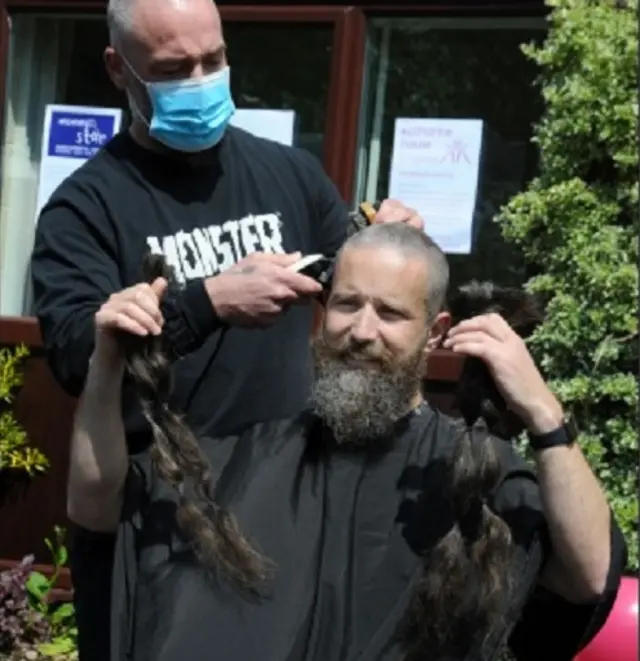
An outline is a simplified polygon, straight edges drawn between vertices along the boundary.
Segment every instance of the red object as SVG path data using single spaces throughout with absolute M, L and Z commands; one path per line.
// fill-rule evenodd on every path
M 576 657 L 575 661 L 638 661 L 639 609 L 639 583 L 637 578 L 624 577 L 614 606 L 604 626 L 587 647 Z

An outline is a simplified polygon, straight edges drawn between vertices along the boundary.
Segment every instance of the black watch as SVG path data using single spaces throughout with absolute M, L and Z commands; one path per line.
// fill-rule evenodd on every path
M 530 446 L 532 450 L 537 451 L 559 446 L 572 446 L 578 435 L 577 429 L 574 421 L 570 418 L 566 418 L 563 424 L 553 431 L 538 435 L 528 434 Z

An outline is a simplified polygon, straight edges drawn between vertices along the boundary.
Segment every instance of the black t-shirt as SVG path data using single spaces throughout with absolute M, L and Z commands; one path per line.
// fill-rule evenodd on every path
M 215 275 L 253 251 L 334 254 L 346 237 L 347 209 L 337 190 L 313 155 L 230 128 L 219 146 L 197 163 L 144 150 L 126 132 L 115 137 L 103 150 L 66 180 L 52 196 L 39 217 L 31 266 L 35 306 L 50 367 L 59 384 L 74 397 L 81 393 L 94 341 L 94 315 L 111 294 L 141 281 L 142 258 L 148 250 L 164 252 L 183 289 L 164 303 L 165 335 L 180 358 L 173 365 L 174 387 L 171 406 L 184 412 L 189 425 L 200 434 L 217 436 L 235 433 L 257 422 L 292 416 L 306 407 L 309 382 L 309 334 L 312 321 L 312 306 L 294 306 L 270 328 L 263 330 L 227 329 L 222 338 L 202 278 Z M 110 576 L 114 538 L 77 531 L 71 554 L 81 661 L 108 659 Z M 123 412 L 130 450 L 138 452 L 150 442 L 150 433 L 131 388 L 124 383 Z
M 391 448 L 375 452 L 339 450 L 329 444 L 323 426 L 308 413 L 287 421 L 260 424 L 238 437 L 201 441 L 217 478 L 215 501 L 235 515 L 242 531 L 275 565 L 275 572 L 261 601 L 245 597 L 222 581 L 206 576 L 177 534 L 175 524 L 176 495 L 151 468 L 147 452 L 133 458 L 118 537 L 113 602 L 113 661 L 181 661 L 185 659 L 218 658 L 228 661 L 259 659 L 266 661 L 403 661 L 406 652 L 395 636 L 420 579 L 424 554 L 450 527 L 444 476 L 460 430 L 451 420 L 424 405 L 400 424 Z M 546 531 L 535 475 L 505 442 L 495 441 L 504 471 L 489 506 L 509 523 L 516 548 L 513 570 L 518 582 L 504 631 L 495 632 L 485 654 L 473 649 L 464 660 L 485 661 L 493 660 L 507 635 L 518 659 L 549 658 L 570 661 L 579 648 L 599 629 L 612 605 L 624 555 L 619 544 L 613 544 L 610 588 L 594 606 L 572 606 L 556 596 L 539 605 L 536 583 L 545 559 Z
M 141 262 L 146 251 L 163 252 L 183 287 L 177 299 L 167 302 L 165 332 L 177 353 L 185 357 L 174 363 L 174 407 L 183 410 L 191 427 L 205 435 L 227 435 L 259 421 L 293 416 L 306 406 L 309 381 L 309 335 L 313 312 L 311 306 L 294 306 L 267 330 L 229 329 L 222 339 L 202 279 L 216 275 L 253 251 L 335 254 L 346 236 L 347 208 L 314 156 L 307 152 L 256 137 L 237 128 L 230 128 L 209 162 L 194 164 L 140 148 L 126 132 L 116 136 L 99 154 L 68 178 L 51 197 L 39 218 L 32 261 L 35 307 L 52 371 L 59 383 L 74 396 L 81 392 L 93 344 L 93 315 L 111 294 L 141 281 Z M 140 450 L 149 439 L 147 426 L 136 412 L 135 399 L 127 389 L 123 400 L 128 440 L 133 451 Z

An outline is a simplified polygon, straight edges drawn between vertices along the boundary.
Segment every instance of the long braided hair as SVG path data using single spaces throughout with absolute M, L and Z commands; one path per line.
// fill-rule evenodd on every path
M 132 380 L 139 398 L 143 414 L 152 429 L 153 441 L 150 450 L 152 465 L 161 479 L 177 490 L 179 499 L 176 515 L 177 523 L 202 565 L 228 578 L 239 588 L 254 593 L 267 576 L 269 564 L 242 534 L 234 517 L 215 503 L 212 496 L 214 480 L 210 465 L 195 436 L 182 417 L 173 411 L 168 404 L 171 388 L 171 379 L 169 353 L 162 336 L 141 337 L 123 333 L 121 340 L 125 355 L 126 373 Z M 143 262 L 144 281 L 151 283 L 161 276 L 173 284 L 173 272 L 162 256 L 149 254 Z
M 457 388 L 455 406 L 464 423 L 449 466 L 448 497 L 452 526 L 427 554 L 422 577 L 406 619 L 402 634 L 408 649 L 407 661 L 463 659 L 470 653 L 480 651 L 491 637 L 504 631 L 506 617 L 515 581 L 511 571 L 514 547 L 509 525 L 493 512 L 489 504 L 502 476 L 501 464 L 490 435 L 512 440 L 523 428 L 523 423 L 509 411 L 484 362 L 476 358 L 467 358 Z M 474 281 L 460 288 L 450 300 L 449 307 L 454 324 L 471 317 L 492 312 L 500 314 L 521 337 L 528 337 L 543 318 L 533 297 L 522 291 Z

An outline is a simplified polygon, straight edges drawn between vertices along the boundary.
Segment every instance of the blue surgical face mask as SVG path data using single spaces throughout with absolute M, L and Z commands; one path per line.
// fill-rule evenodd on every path
M 200 152 L 215 146 L 222 138 L 235 111 L 235 107 L 230 90 L 230 67 L 203 77 L 176 81 L 147 82 L 140 79 L 129 65 L 130 70 L 147 89 L 152 107 L 152 116 L 150 122 L 144 118 L 131 98 L 132 108 L 148 126 L 150 136 L 171 149 L 183 152 Z

